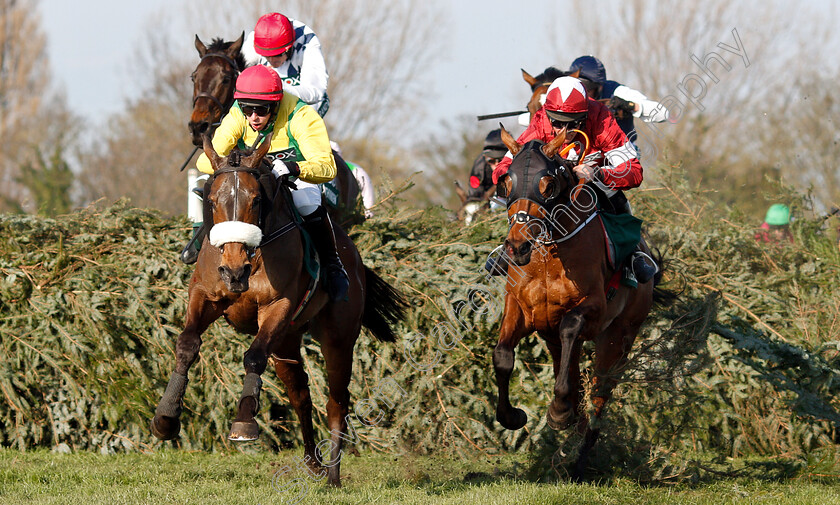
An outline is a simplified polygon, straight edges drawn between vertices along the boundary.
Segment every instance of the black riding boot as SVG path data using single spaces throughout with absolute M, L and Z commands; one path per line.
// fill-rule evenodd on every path
M 186 264 L 192 264 L 196 262 L 203 240 L 207 233 L 207 227 L 204 226 L 204 223 L 199 223 L 197 229 L 194 224 L 193 232 L 193 236 L 191 239 L 181 251 L 180 256 L 181 261 Z
M 304 218 L 303 227 L 310 236 L 327 274 L 327 290 L 332 301 L 338 301 L 344 299 L 349 288 L 349 279 L 337 252 L 335 237 L 330 219 L 324 207 L 319 207 L 316 211 Z
M 632 270 L 638 283 L 643 284 L 650 281 L 658 272 L 658 267 L 650 256 L 637 248 L 637 249 L 632 256 Z

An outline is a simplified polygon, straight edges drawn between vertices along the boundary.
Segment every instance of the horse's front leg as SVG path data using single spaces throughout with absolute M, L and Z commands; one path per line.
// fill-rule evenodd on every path
M 498 422 L 507 429 L 514 430 L 522 428 L 527 423 L 527 414 L 521 409 L 513 407 L 510 402 L 509 393 L 509 383 L 514 364 L 515 348 L 524 336 L 533 331 L 525 328 L 524 317 L 519 306 L 512 295 L 507 295 L 506 303 L 499 341 L 493 352 L 493 360 L 498 390 L 498 401 L 496 415 Z
M 185 328 L 179 336 L 176 343 L 176 365 L 165 391 L 157 407 L 151 423 L 151 431 L 156 438 L 163 440 L 170 440 L 176 438 L 180 431 L 180 415 L 182 411 L 182 402 L 188 381 L 187 377 L 188 371 L 197 358 L 201 344 L 201 335 L 211 323 L 220 317 L 223 311 L 222 304 L 217 302 L 209 302 L 203 294 L 197 290 L 193 290 L 189 299 Z
M 581 312 L 570 312 L 564 316 L 561 322 L 559 332 L 559 350 L 556 344 L 549 343 L 548 347 L 553 357 L 555 379 L 554 396 L 547 413 L 547 421 L 550 427 L 556 430 L 563 430 L 568 428 L 576 419 L 582 385 L 580 378 L 579 364 L 582 340 L 580 338 L 586 320 Z
M 267 311 L 265 317 L 261 319 L 256 337 L 251 345 L 244 355 L 243 360 L 245 372 L 242 391 L 238 405 L 238 411 L 231 428 L 229 439 L 235 441 L 247 441 L 256 440 L 259 436 L 259 428 L 255 418 L 260 406 L 259 399 L 262 385 L 261 374 L 265 371 L 268 361 L 269 350 L 274 343 L 273 339 L 278 338 L 287 325 L 288 305 L 287 300 Z

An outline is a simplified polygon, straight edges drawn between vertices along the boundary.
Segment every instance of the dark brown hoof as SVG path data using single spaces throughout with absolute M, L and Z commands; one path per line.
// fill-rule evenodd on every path
M 547 423 L 549 427 L 557 431 L 562 431 L 566 430 L 576 422 L 576 416 L 573 409 L 568 409 L 559 413 L 555 412 L 553 405 L 550 405 L 547 414 Z
M 252 421 L 234 421 L 229 436 L 229 440 L 241 442 L 257 440 L 259 437 L 259 428 L 257 422 L 252 420 Z
M 172 440 L 178 437 L 181 425 L 179 419 L 165 416 L 155 415 L 151 422 L 151 433 L 157 438 L 161 440 Z
M 522 409 L 516 408 L 512 408 L 507 414 L 497 409 L 497 420 L 503 427 L 509 430 L 518 430 L 525 426 L 527 422 L 527 414 Z

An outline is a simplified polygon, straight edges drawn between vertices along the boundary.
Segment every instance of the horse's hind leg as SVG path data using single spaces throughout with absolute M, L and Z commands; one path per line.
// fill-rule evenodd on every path
M 176 343 L 176 365 L 162 398 L 157 407 L 151 423 L 151 431 L 156 438 L 163 440 L 170 440 L 176 438 L 180 431 L 180 416 L 182 409 L 182 401 L 186 390 L 188 370 L 197 358 L 202 341 L 200 337 L 207 327 L 221 315 L 222 309 L 215 304 L 210 303 L 202 296 L 196 294 L 190 296 L 185 328 L 179 336 Z
M 595 341 L 594 376 L 592 380 L 592 400 L 593 412 L 588 421 L 584 435 L 584 440 L 575 467 L 574 476 L 576 480 L 580 480 L 583 476 L 591 450 L 594 446 L 600 433 L 601 424 L 606 405 L 617 383 L 636 336 L 642 323 L 629 323 L 621 319 L 614 321 Z
M 510 402 L 509 391 L 509 384 L 514 364 L 515 348 L 524 336 L 531 332 L 525 328 L 524 318 L 518 306 L 512 297 L 508 295 L 501 329 L 500 338 L 493 352 L 493 361 L 498 391 L 498 401 L 496 415 L 498 422 L 507 429 L 514 430 L 522 428 L 527 423 L 527 414 L 521 409 L 513 407 Z
M 275 371 L 284 384 L 290 402 L 295 411 L 301 426 L 304 445 L 305 461 L 312 469 L 317 469 L 321 466 L 316 457 L 314 431 L 312 419 L 312 403 L 308 383 L 308 376 L 305 371 L 300 350 L 300 335 L 298 335 L 295 343 L 290 341 L 282 352 L 275 352 Z

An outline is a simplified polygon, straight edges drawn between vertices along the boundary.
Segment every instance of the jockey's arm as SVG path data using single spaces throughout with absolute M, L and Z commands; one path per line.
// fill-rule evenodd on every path
M 629 102 L 635 103 L 637 108 L 633 114 L 633 116 L 647 122 L 663 122 L 667 120 L 669 116 L 668 110 L 657 101 L 651 100 L 639 91 L 628 87 L 624 85 L 620 85 L 614 90 L 613 95 Z
M 312 37 L 301 50 L 303 57 L 299 76 L 300 84 L 296 85 L 284 85 L 284 91 L 288 92 L 295 95 L 305 102 L 311 105 L 315 104 L 321 101 L 326 93 L 329 79 L 320 43 L 317 37 L 313 35 Z
M 304 106 L 295 113 L 291 120 L 290 129 L 298 144 L 301 154 L 305 160 L 297 163 L 300 171 L 299 177 L 302 181 L 318 184 L 332 180 L 336 176 L 337 171 L 326 128 L 323 120 L 311 106 Z
M 600 168 L 600 179 L 605 185 L 614 189 L 631 189 L 639 186 L 643 179 L 643 169 L 638 159 L 636 149 L 617 124 L 611 114 L 607 113 L 600 127 L 593 135 L 593 152 L 600 152 L 604 155 L 603 164 Z
M 244 117 L 241 113 L 229 112 L 222 120 L 219 126 L 215 131 L 212 140 L 212 144 L 217 153 L 221 156 L 227 156 L 236 145 L 238 141 L 244 134 L 247 123 Z M 196 162 L 196 166 L 201 173 L 213 174 L 213 168 L 208 157 L 203 151 Z

